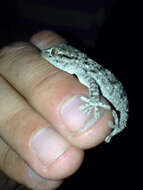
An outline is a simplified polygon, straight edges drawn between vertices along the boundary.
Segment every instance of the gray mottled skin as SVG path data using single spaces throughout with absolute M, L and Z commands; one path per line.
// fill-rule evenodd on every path
M 48 60 L 51 64 L 58 68 L 71 74 L 75 74 L 83 85 L 87 86 L 89 90 L 89 98 L 82 96 L 81 99 L 86 102 L 79 109 L 84 111 L 85 115 L 89 115 L 94 107 L 94 112 L 93 117 L 86 125 L 83 129 L 84 130 L 91 126 L 96 120 L 100 118 L 101 113 L 100 108 L 108 109 L 112 109 L 112 113 L 114 120 L 109 122 L 109 125 L 112 129 L 111 133 L 105 138 L 105 141 L 108 142 L 110 141 L 111 137 L 117 134 L 123 130 L 126 126 L 127 121 L 128 117 L 128 99 L 125 91 L 120 81 L 118 81 L 116 77 L 107 69 L 98 64 L 98 63 L 87 57 L 87 55 L 72 47 L 68 45 L 64 44 L 59 44 L 43 50 L 42 49 L 41 55 L 44 59 Z M 105 104 L 101 99 L 101 95 L 110 102 L 110 105 Z

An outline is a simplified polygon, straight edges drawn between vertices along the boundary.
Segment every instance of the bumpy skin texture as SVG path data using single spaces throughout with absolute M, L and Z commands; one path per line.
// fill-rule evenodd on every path
M 92 119 L 88 122 L 84 128 L 85 129 L 87 128 L 98 119 L 100 118 L 101 112 L 99 108 L 112 109 L 112 113 L 114 120 L 109 122 L 109 125 L 112 129 L 111 133 L 105 138 L 105 142 L 110 142 L 111 137 L 117 134 L 123 130 L 126 126 L 127 121 L 128 117 L 128 99 L 125 91 L 122 84 L 117 79 L 109 70 L 103 67 L 99 64 L 93 60 L 87 57 L 87 55 L 74 48 L 69 45 L 65 44 L 60 44 L 53 46 L 46 49 L 42 50 L 41 55 L 44 59 L 48 60 L 51 64 L 58 68 L 71 74 L 75 74 L 83 85 L 87 86 L 89 90 L 89 98 L 82 96 L 81 99 L 86 102 L 79 109 L 84 111 L 85 115 L 89 115 L 94 108 L 94 114 Z M 101 101 L 101 95 L 102 96 L 111 103 L 107 105 Z

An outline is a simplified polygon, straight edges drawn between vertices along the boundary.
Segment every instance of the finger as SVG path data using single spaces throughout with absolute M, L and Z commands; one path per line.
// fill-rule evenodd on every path
M 33 171 L 20 157 L 17 153 L 13 150 L 0 138 L 0 167 L 3 172 L 8 176 L 18 183 L 21 184 L 22 184 L 31 189 L 42 190 L 46 189 L 49 190 L 55 189 L 61 185 L 62 181 L 63 180 L 50 180 L 43 178 Z
M 35 34 L 31 37 L 30 42 L 36 46 L 40 49 L 44 49 L 52 45 L 55 45 L 59 43 L 66 43 L 67 41 L 59 35 L 53 31 L 45 30 L 43 31 L 41 31 Z
M 56 179 L 61 179 L 66 177 L 70 175 L 78 169 L 82 161 L 83 156 L 83 152 L 76 148 L 71 146 L 67 141 L 54 130 L 48 122 L 32 109 L 22 97 L 1 77 L 0 78 L 0 123 L 0 135 L 5 142 L 15 150 L 20 157 L 24 159 L 27 164 L 32 168 L 41 176 L 45 178 Z
M 14 44 L 15 51 L 11 53 L 5 53 L 6 56 L 1 60 L 0 71 L 3 76 L 24 96 L 31 105 L 55 127 L 58 132 L 62 135 L 72 144 L 80 148 L 90 148 L 102 142 L 105 138 L 111 129 L 108 126 L 108 121 L 112 119 L 112 115 L 110 111 L 104 111 L 101 118 L 93 125 L 85 131 L 81 131 L 85 124 L 90 118 L 85 116 L 83 112 L 79 111 L 79 106 L 84 103 L 80 98 L 83 95 L 88 97 L 88 89 L 84 86 L 79 83 L 74 77 L 64 72 L 59 70 L 50 64 L 46 61 L 42 59 L 38 51 L 31 46 L 27 44 L 21 46 L 24 48 L 18 49 Z

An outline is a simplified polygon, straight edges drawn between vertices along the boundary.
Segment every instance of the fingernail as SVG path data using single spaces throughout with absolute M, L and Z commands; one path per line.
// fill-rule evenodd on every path
M 82 128 L 83 128 L 85 123 L 88 121 L 91 116 L 87 116 L 83 111 L 79 110 L 79 107 L 85 103 L 82 99 L 81 101 L 81 97 L 82 96 L 78 95 L 76 96 L 75 96 L 70 99 L 65 103 L 61 109 L 61 117 L 63 121 L 64 125 L 66 125 L 71 132 L 76 132 L 77 130 L 77 132 Z
M 44 128 L 37 132 L 32 138 L 31 143 L 31 147 L 34 153 L 44 165 L 48 166 L 52 163 L 68 149 L 69 145 L 56 131 L 49 127 L 48 128 Z
M 28 176 L 29 176 L 27 180 L 27 186 L 31 189 L 43 190 L 46 189 L 44 190 L 49 189 L 54 189 L 52 188 L 56 189 L 56 187 L 57 187 L 61 186 L 59 185 L 62 184 L 62 180 L 53 180 L 44 178 L 39 175 L 28 166 L 27 165 Z
M 44 187 L 47 186 L 47 180 L 43 178 L 36 173 L 29 167 L 27 165 L 27 170 L 30 178 L 30 182 L 31 184 L 29 185 L 33 185 L 33 184 L 37 186 L 43 187 L 44 185 Z

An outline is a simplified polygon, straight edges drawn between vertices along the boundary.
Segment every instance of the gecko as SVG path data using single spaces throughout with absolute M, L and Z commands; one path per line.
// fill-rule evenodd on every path
M 112 129 L 109 135 L 105 138 L 105 142 L 110 142 L 111 138 L 115 135 L 119 133 L 126 127 L 128 118 L 129 107 L 127 94 L 122 84 L 115 76 L 115 75 L 95 61 L 87 56 L 86 54 L 75 48 L 67 44 L 63 43 L 58 44 L 45 49 L 41 50 L 41 56 L 54 66 L 72 75 L 76 75 L 81 84 L 85 85 L 88 89 L 89 93 L 89 97 L 81 96 L 81 98 L 85 103 L 79 107 L 79 110 L 84 112 L 88 116 L 93 110 L 93 115 L 91 120 L 85 124 L 84 129 L 88 128 L 95 122 L 99 119 L 102 113 L 101 108 L 112 111 L 113 121 L 109 121 L 108 125 Z M 101 96 L 105 98 L 109 103 L 108 105 L 101 100 Z

